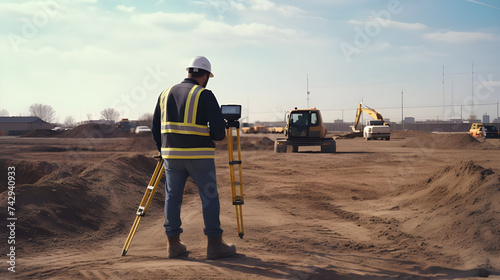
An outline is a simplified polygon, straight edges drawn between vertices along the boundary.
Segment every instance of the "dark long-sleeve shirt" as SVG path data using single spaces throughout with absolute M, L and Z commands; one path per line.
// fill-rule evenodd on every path
M 196 135 L 174 134 L 169 135 L 161 134 L 161 116 L 160 97 L 158 100 L 153 117 L 152 128 L 152 132 L 154 140 L 159 151 L 161 151 L 161 147 L 191 148 L 198 147 L 215 147 L 213 140 L 218 141 L 225 139 L 225 122 L 222 116 L 221 110 L 217 101 L 214 95 L 210 90 L 204 89 L 199 96 L 198 109 L 196 116 L 196 124 L 209 126 L 210 138 Z M 195 85 L 199 83 L 193 79 L 187 78 L 180 83 L 171 88 L 167 103 L 167 116 L 169 122 L 182 122 L 184 118 L 185 106 L 186 106 L 184 96 L 185 92 L 190 90 Z

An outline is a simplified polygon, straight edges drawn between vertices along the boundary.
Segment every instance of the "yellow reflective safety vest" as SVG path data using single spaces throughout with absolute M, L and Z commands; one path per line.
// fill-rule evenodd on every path
M 215 146 L 210 137 L 209 125 L 196 123 L 200 96 L 205 88 L 199 85 L 194 84 L 190 90 L 186 88 L 187 84 L 182 88 L 173 88 L 180 91 L 176 96 L 171 96 L 172 87 L 162 92 L 160 96 L 159 103 L 161 110 L 161 133 L 162 141 L 161 154 L 164 159 L 209 159 L 214 158 L 215 152 Z M 184 107 L 183 114 L 183 118 L 173 121 L 169 119 L 168 104 L 170 97 L 178 108 Z M 176 111 L 175 117 L 182 116 L 182 111 L 178 116 Z M 170 110 L 174 107 L 171 103 Z

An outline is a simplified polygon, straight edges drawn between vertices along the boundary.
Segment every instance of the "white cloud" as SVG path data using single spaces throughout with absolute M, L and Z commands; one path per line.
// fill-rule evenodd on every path
M 301 36 L 300 32 L 292 29 L 283 28 L 279 28 L 275 26 L 258 23 L 231 25 L 222 22 L 206 21 L 198 29 L 199 36 L 204 36 L 209 38 L 220 39 L 224 38 L 226 41 L 243 40 L 248 40 L 258 42 L 281 41 L 289 39 L 296 39 Z
M 393 47 L 390 43 L 383 41 L 378 41 L 368 49 L 374 52 L 381 52 L 390 49 L 394 48 Z
M 271 1 L 267 0 L 223 0 L 225 1 L 217 0 L 194 0 L 190 2 L 196 5 L 210 6 L 214 8 L 219 16 L 219 17 L 223 17 L 223 14 L 230 11 L 248 11 L 267 12 L 271 12 L 279 14 L 285 16 L 295 16 L 304 14 L 303 10 L 295 6 L 282 4 L 277 4 Z
M 381 26 L 389 28 L 405 30 L 422 30 L 428 27 L 424 24 L 420 23 L 408 23 L 389 20 L 381 18 L 377 18 L 369 17 L 368 19 L 364 21 L 357 20 L 351 19 L 353 20 L 348 20 L 348 23 L 352 25 L 360 25 L 373 24 L 373 22 L 378 22 Z
M 303 13 L 303 12 L 304 11 L 297 7 L 289 5 L 280 5 L 268 0 L 249 0 L 250 8 L 250 9 L 258 11 L 269 11 L 276 12 L 283 15 L 288 16 L 294 16 Z
M 391 20 L 388 20 L 380 18 L 375 18 L 374 20 L 378 22 L 383 26 L 390 28 L 392 28 L 404 30 L 422 30 L 428 27 L 424 24 L 420 23 L 411 23 L 399 22 Z
M 239 1 L 230 1 L 210 0 L 201 0 L 199 1 L 191 1 L 194 5 L 199 6 L 210 6 L 214 8 L 219 11 L 223 11 L 238 10 L 240 11 L 245 10 L 245 5 Z
M 348 20 L 348 23 L 352 25 L 364 25 L 366 22 L 365 21 L 353 20 Z
M 288 28 L 282 28 L 272 25 L 254 22 L 232 25 L 222 21 L 210 20 L 205 14 L 187 13 L 175 13 L 156 12 L 148 14 L 136 14 L 132 15 L 133 21 L 144 25 L 151 26 L 180 34 L 188 34 L 184 31 L 189 30 L 199 38 L 203 38 L 209 40 L 222 40 L 231 44 L 243 41 L 247 42 L 249 41 L 258 43 L 265 42 L 280 42 L 299 38 L 304 36 L 303 32 L 299 30 Z
M 460 43 L 467 42 L 482 41 L 486 41 L 494 39 L 494 38 L 491 34 L 479 32 L 460 32 L 445 30 L 446 31 L 441 31 L 430 33 L 424 34 L 423 37 L 428 40 L 438 41 L 450 43 Z
M 142 24 L 149 25 L 161 28 L 168 28 L 173 26 L 178 27 L 194 27 L 198 25 L 205 19 L 205 15 L 201 14 L 191 13 L 175 13 L 155 12 L 156 13 L 133 15 L 132 18 L 136 23 L 140 23 Z
M 396 48 L 401 51 L 402 51 L 402 53 L 407 55 L 400 57 L 403 58 L 414 60 L 421 60 L 421 57 L 431 58 L 436 57 L 447 57 L 451 56 L 450 52 L 439 50 L 441 49 L 427 48 L 426 46 L 422 45 L 406 45 Z
M 492 87 L 500 87 L 500 81 L 489 81 L 491 82 L 487 82 L 486 85 Z
M 212 8 L 215 12 L 216 13 L 219 20 L 223 21 L 226 14 L 231 13 L 235 11 L 242 11 L 246 10 L 246 8 L 244 4 L 240 2 L 234 1 L 208 0 L 204 0 L 196 1 L 198 0 L 194 1 L 191 1 L 192 4 L 198 6 L 202 6 L 209 9 Z
M 29 2 L 15 3 L 0 3 L 0 15 L 19 14 L 27 16 L 31 16 L 30 17 L 39 13 L 48 13 L 50 14 L 60 9 L 62 5 L 58 1 L 43 2 L 39 3 L 39 1 L 27 1 Z
M 116 6 L 116 9 L 120 11 L 125 12 L 131 13 L 135 11 L 135 7 L 128 7 L 123 5 L 120 5 Z
M 480 76 L 476 79 L 479 80 L 479 84 L 484 87 L 488 89 L 490 89 L 494 87 L 500 87 L 500 80 L 492 80 L 492 76 L 491 74 L 487 77 Z

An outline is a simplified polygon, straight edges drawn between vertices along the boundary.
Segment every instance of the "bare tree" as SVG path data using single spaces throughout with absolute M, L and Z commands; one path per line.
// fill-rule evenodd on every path
M 66 118 L 64 122 L 64 126 L 67 127 L 74 127 L 76 126 L 76 122 L 73 116 L 70 116 L 66 117 Z
M 101 118 L 102 118 L 109 121 L 116 121 L 119 117 L 119 112 L 113 108 L 107 108 L 102 111 L 101 112 Z
M 470 115 L 468 121 L 472 122 L 476 120 L 477 120 L 477 116 L 475 115 Z
M 49 123 L 53 121 L 54 120 L 55 112 L 53 108 L 49 105 L 45 105 L 37 103 L 33 104 L 32 104 L 29 108 L 31 116 L 35 116 L 40 118 L 42 120 Z
M 1 109 L 0 112 L 0 116 L 9 116 L 9 112 L 5 109 Z
M 143 121 L 152 122 L 153 118 L 153 114 L 149 113 L 146 113 L 142 115 L 139 119 L 139 121 Z

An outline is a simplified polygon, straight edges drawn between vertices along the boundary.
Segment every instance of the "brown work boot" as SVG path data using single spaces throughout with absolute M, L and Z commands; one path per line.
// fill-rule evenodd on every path
M 186 246 L 182 243 L 180 241 L 180 237 L 178 236 L 168 237 L 167 235 L 168 241 L 168 258 L 175 258 L 185 253 L 186 253 Z
M 222 239 L 222 235 L 217 235 L 219 236 L 208 236 L 207 257 L 207 259 L 214 259 L 232 256 L 236 253 L 236 249 L 234 245 L 230 244 L 226 244 Z

